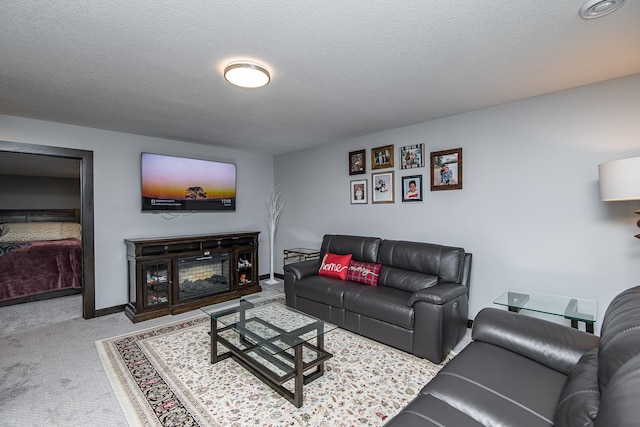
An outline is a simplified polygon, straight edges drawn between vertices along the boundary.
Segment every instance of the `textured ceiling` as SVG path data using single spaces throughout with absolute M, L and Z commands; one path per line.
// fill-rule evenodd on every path
M 596 20 L 583 20 L 578 14 L 582 0 L 511 0 L 391 1 L 371 0 L 336 1 L 262 0 L 224 1 L 184 0 L 46 1 L 27 0 L 0 2 L 0 113 L 104 129 L 223 146 L 269 154 L 278 154 L 426 121 L 463 112 L 640 72 L 640 1 L 629 0 L 616 12 Z M 229 85 L 220 74 L 226 63 L 239 59 L 253 59 L 271 69 L 272 81 L 265 89 L 243 90 Z

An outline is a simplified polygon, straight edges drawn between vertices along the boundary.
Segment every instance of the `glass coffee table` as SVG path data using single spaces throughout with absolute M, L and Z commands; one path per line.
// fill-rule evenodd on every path
M 322 376 L 324 372 L 324 362 L 331 358 L 332 354 L 324 350 L 324 334 L 338 327 L 274 301 L 255 296 L 200 309 L 211 317 L 211 356 L 210 360 L 212 364 L 231 357 L 262 381 L 299 408 L 303 403 L 303 386 Z M 290 379 L 294 380 L 293 391 L 282 385 Z M 218 343 L 222 344 L 228 351 L 218 354 Z M 313 369 L 311 373 L 304 373 Z
M 571 320 L 571 327 L 578 329 L 578 322 L 585 322 L 585 331 L 594 334 L 594 324 L 596 320 L 597 312 L 597 301 L 556 295 L 519 290 L 510 289 L 495 300 L 494 304 L 500 305 L 508 307 L 509 311 L 518 312 L 521 310 L 527 310 L 564 317 Z

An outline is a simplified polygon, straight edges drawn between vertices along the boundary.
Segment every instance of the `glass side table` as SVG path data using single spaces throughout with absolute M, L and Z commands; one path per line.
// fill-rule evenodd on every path
M 585 331 L 594 334 L 594 325 L 597 315 L 597 301 L 585 299 L 533 292 L 522 290 L 511 289 L 493 301 L 494 304 L 508 307 L 509 311 L 518 312 L 521 310 L 526 310 L 558 316 L 561 316 L 571 321 L 571 327 L 578 329 L 578 322 L 585 322 Z
M 320 256 L 320 251 L 316 249 L 302 248 L 294 248 L 290 249 L 284 249 L 284 260 L 283 265 L 286 264 L 287 260 L 294 258 L 296 258 L 298 262 L 319 258 Z

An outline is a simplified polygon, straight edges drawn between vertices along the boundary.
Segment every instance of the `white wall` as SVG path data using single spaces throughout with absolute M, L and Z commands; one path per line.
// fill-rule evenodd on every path
M 264 203 L 273 182 L 273 157 L 229 149 L 100 130 L 0 115 L 0 140 L 87 150 L 94 152 L 94 182 L 96 309 L 110 307 L 126 303 L 128 298 L 125 247 L 123 240 L 127 238 L 176 236 L 228 231 L 249 230 L 260 231 L 260 274 L 268 274 L 268 236 Z M 235 213 L 199 213 L 179 216 L 169 221 L 159 214 L 141 213 L 140 186 L 140 155 L 143 151 L 164 154 L 232 162 L 237 164 L 237 204 Z
M 275 183 L 281 185 L 287 203 L 276 235 L 277 253 L 290 246 L 318 248 L 324 233 L 373 235 L 385 238 L 422 241 L 463 247 L 474 254 L 470 295 L 470 319 L 508 288 L 522 288 L 599 300 L 599 322 L 612 297 L 622 289 L 640 283 L 640 240 L 631 237 L 639 232 L 633 211 L 640 208 L 640 202 L 605 203 L 599 200 L 597 164 L 611 160 L 640 155 L 640 74 L 625 78 L 551 94 L 345 141 L 338 144 L 275 156 Z M 423 203 L 401 203 L 400 176 L 420 174 L 429 182 L 429 168 L 399 170 L 398 147 L 424 142 L 427 159 L 430 152 L 463 147 L 463 190 L 432 192 L 425 188 Z M 370 148 L 395 144 L 396 203 L 392 204 L 349 204 L 349 180 L 367 178 L 371 187 Z M 348 176 L 348 152 L 365 148 L 367 152 L 367 175 Z M 282 259 L 278 259 L 276 271 L 282 271 Z

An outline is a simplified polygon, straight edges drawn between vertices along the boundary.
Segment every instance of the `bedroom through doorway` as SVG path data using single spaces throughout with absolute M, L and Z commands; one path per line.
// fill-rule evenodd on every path
M 34 239 L 28 243 L 28 249 L 43 261 L 43 273 L 48 265 L 59 264 L 59 277 L 42 280 L 53 284 L 39 287 L 30 283 L 24 274 L 9 283 L 23 290 L 11 292 L 11 296 L 24 292 L 29 311 L 36 306 L 45 307 L 48 312 L 58 312 L 61 319 L 81 316 L 86 319 L 95 317 L 93 185 L 93 152 L 82 150 L 0 141 L 0 217 L 9 225 L 4 227 L 3 238 L 8 228 L 13 232 L 23 233 L 22 240 Z M 33 265 L 27 257 L 22 265 L 18 255 L 26 256 L 19 247 L 7 247 L 5 251 L 15 251 L 4 261 L 17 263 L 12 270 L 15 275 L 23 264 L 34 270 Z M 0 299 L 0 306 L 4 313 L 19 313 L 22 309 L 10 307 Z M 18 298 L 10 298 L 8 303 L 21 300 Z M 58 257 L 47 262 L 47 256 Z M 29 292 L 35 293 L 30 298 Z

